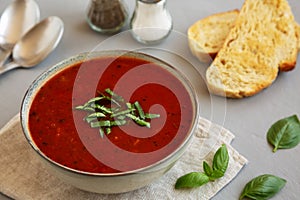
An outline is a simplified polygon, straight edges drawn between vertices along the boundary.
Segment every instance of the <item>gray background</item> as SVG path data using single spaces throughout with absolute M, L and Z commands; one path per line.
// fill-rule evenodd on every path
M 0 77 L 0 127 L 4 126 L 19 110 L 24 95 L 31 82 L 40 74 L 51 66 L 64 59 L 81 52 L 110 48 L 133 49 L 137 48 L 161 58 L 175 65 L 180 65 L 179 69 L 185 71 L 191 80 L 199 95 L 201 114 L 204 117 L 222 125 L 233 132 L 237 136 L 232 144 L 239 152 L 247 158 L 249 162 L 235 179 L 215 196 L 213 200 L 238 199 L 241 191 L 246 183 L 252 178 L 261 174 L 270 173 L 287 179 L 287 185 L 274 199 L 297 200 L 300 195 L 300 146 L 289 150 L 281 150 L 275 154 L 271 152 L 271 148 L 266 141 L 266 133 L 272 123 L 281 118 L 300 113 L 300 63 L 292 72 L 281 73 L 271 87 L 252 97 L 238 100 L 210 96 L 201 77 L 206 67 L 197 62 L 190 53 L 187 45 L 186 32 L 189 26 L 198 20 L 211 14 L 238 8 L 242 6 L 243 1 L 239 0 L 226 1 L 222 0 L 169 0 L 167 6 L 174 20 L 174 30 L 168 39 L 156 47 L 151 45 L 151 49 L 139 44 L 130 37 L 128 24 L 119 35 L 111 36 L 103 35 L 92 31 L 88 26 L 85 20 L 85 13 L 88 0 L 56 0 L 48 1 L 38 0 L 41 12 L 41 19 L 53 15 L 59 16 L 64 21 L 65 31 L 61 42 L 55 51 L 45 60 L 34 68 L 29 70 L 23 69 L 14 70 L 5 74 Z M 300 22 L 300 0 L 288 0 L 291 6 L 297 21 Z M 125 0 L 131 16 L 135 4 L 135 0 Z M 0 0 L 0 14 L 10 2 L 10 0 Z M 191 64 L 196 67 L 198 74 L 194 73 Z M 7 198 L 0 194 L 0 200 Z

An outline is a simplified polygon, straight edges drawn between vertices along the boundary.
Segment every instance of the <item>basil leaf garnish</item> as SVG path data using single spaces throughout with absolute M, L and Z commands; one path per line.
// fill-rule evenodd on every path
M 223 172 L 218 170 L 214 170 L 210 175 L 209 177 L 211 181 L 213 181 L 220 178 L 224 176 L 224 173 Z
M 203 168 L 204 172 L 207 176 L 211 176 L 211 175 L 213 171 L 212 169 L 206 161 L 203 161 Z
M 199 172 L 192 172 L 183 176 L 178 179 L 177 180 L 175 185 L 175 189 L 185 188 L 189 188 L 198 187 L 203 185 L 209 182 L 209 178 L 206 174 Z
M 210 181 L 213 181 L 219 178 L 223 177 L 227 169 L 229 161 L 229 157 L 226 145 L 224 143 L 217 151 L 214 156 L 213 160 L 212 167 L 205 161 L 203 161 L 203 167 L 204 173 L 200 172 L 192 172 L 183 176 L 178 179 L 175 185 L 175 189 L 186 188 L 190 188 L 202 186 Z
M 300 124 L 299 120 L 296 115 L 294 115 L 280 120 L 273 124 L 270 128 L 267 133 L 267 139 L 270 144 L 274 146 L 273 151 L 274 152 L 276 152 L 278 148 L 279 149 L 286 149 L 295 147 L 300 141 Z
M 126 119 L 131 119 L 139 125 L 144 126 L 150 128 L 150 119 L 159 118 L 160 116 L 159 114 L 145 113 L 139 102 L 137 101 L 133 104 L 129 102 L 125 102 L 122 96 L 120 96 L 111 90 L 112 89 L 107 88 L 104 93 L 99 93 L 99 96 L 92 98 L 82 105 L 76 106 L 75 109 L 84 111 L 89 112 L 84 119 L 88 124 L 89 122 L 91 128 L 99 128 L 99 135 L 103 138 L 105 134 L 108 135 L 112 132 L 112 126 L 120 126 L 128 124 Z M 111 102 L 109 105 L 107 101 Z
M 212 165 L 213 171 L 218 171 L 218 172 L 223 174 L 224 175 L 227 169 L 229 161 L 229 157 L 227 149 L 225 144 L 223 144 L 217 151 L 214 156 Z
M 263 200 L 268 199 L 272 197 L 276 194 L 285 186 L 286 182 L 287 181 L 277 176 L 266 174 L 257 177 L 253 179 L 249 182 L 247 183 L 242 192 L 239 199 L 241 200 L 245 197 L 252 199 Z

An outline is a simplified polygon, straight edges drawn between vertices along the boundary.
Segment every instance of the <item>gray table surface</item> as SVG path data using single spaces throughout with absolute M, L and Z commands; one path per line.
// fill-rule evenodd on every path
M 196 87 L 201 97 L 200 101 L 201 115 L 219 124 L 232 131 L 236 137 L 232 144 L 237 150 L 249 160 L 249 164 L 245 166 L 238 176 L 215 196 L 213 200 L 237 199 L 244 185 L 252 178 L 261 174 L 268 173 L 283 177 L 288 181 L 285 187 L 274 199 L 297 200 L 300 195 L 300 146 L 289 150 L 281 150 L 275 154 L 271 152 L 271 148 L 266 141 L 266 133 L 271 124 L 281 118 L 300 113 L 300 64 L 298 63 L 296 69 L 287 73 L 281 73 L 271 87 L 252 97 L 238 100 L 221 98 L 209 95 L 200 75 L 199 83 Z M 190 54 L 187 43 L 186 32 L 189 26 L 199 19 L 214 13 L 240 8 L 243 2 L 239 0 L 226 1 L 222 0 L 209 1 L 205 0 L 190 0 L 186 1 L 176 0 L 169 0 L 167 6 L 174 20 L 174 30 L 168 39 L 161 44 L 148 49 L 141 46 L 127 34 L 130 26 L 126 26 L 121 34 L 114 36 L 102 35 L 91 30 L 85 20 L 85 13 L 88 1 L 78 0 L 56 0 L 48 1 L 38 0 L 41 12 L 41 19 L 53 15 L 59 16 L 65 23 L 65 31 L 61 42 L 55 51 L 41 63 L 31 70 L 21 69 L 14 70 L 5 74 L 0 77 L 0 127 L 4 126 L 12 117 L 18 113 L 24 95 L 31 82 L 41 73 L 59 61 L 81 52 L 91 51 L 98 47 L 121 48 L 130 49 L 141 48 L 176 65 L 181 62 L 172 57 L 175 54 L 184 58 L 194 65 L 201 75 L 206 69 L 197 63 Z M 297 21 L 300 22 L 300 0 L 288 0 L 291 6 Z M 10 2 L 10 0 L 0 0 L 0 15 Z M 126 0 L 131 16 L 135 4 L 135 0 Z M 192 75 L 191 79 L 197 84 L 197 77 Z M 0 200 L 7 199 L 4 195 L 0 194 Z M 23 187 L 31 187 L 28 185 Z

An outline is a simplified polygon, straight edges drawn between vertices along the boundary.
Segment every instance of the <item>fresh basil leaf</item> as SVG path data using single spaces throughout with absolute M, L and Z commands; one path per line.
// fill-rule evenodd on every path
M 198 172 L 192 172 L 183 176 L 178 179 L 175 185 L 175 189 L 184 188 L 192 188 L 201 186 L 209 182 L 209 181 L 213 181 L 219 178 L 223 177 L 227 169 L 229 161 L 229 157 L 226 145 L 224 143 L 217 151 L 214 156 L 213 161 L 212 167 L 210 167 L 208 163 L 205 161 L 203 161 L 203 167 L 204 173 Z
M 222 145 L 217 151 L 214 156 L 212 166 L 213 171 L 217 171 L 223 173 L 223 175 L 224 175 L 227 169 L 229 161 L 229 157 L 226 145 L 224 144 L 222 144 Z
M 203 168 L 204 172 L 207 176 L 211 176 L 211 175 L 213 171 L 210 166 L 209 166 L 207 162 L 203 161 Z
M 279 149 L 286 149 L 295 147 L 300 141 L 300 124 L 299 120 L 296 115 L 294 115 L 280 120 L 273 124 L 270 128 L 267 133 L 267 139 L 270 144 L 274 146 L 273 152 L 276 152 L 278 148 Z
M 190 188 L 199 187 L 209 182 L 209 178 L 206 174 L 199 172 L 192 172 L 183 176 L 178 179 L 177 180 L 175 185 L 175 189 L 186 188 Z
M 287 181 L 277 176 L 266 174 L 257 177 L 253 179 L 249 182 L 247 183 L 242 192 L 239 199 L 241 200 L 245 197 L 252 199 L 259 200 L 263 200 L 268 199 L 272 197 L 276 194 L 285 186 L 286 182 Z
M 210 175 L 209 177 L 211 181 L 213 181 L 220 178 L 224 176 L 224 172 L 218 170 L 214 170 Z

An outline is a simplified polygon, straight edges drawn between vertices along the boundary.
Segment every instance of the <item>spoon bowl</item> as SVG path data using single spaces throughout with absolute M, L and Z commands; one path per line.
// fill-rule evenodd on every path
M 49 55 L 48 54 L 54 50 L 58 44 L 62 36 L 63 32 L 63 28 L 64 26 L 62 21 L 57 17 L 53 16 L 45 19 L 35 26 L 26 34 L 22 38 L 15 46 L 13 50 L 13 57 L 14 61 L 23 67 L 31 67 L 36 65 Z
M 29 30 L 39 21 L 40 17 L 40 12 L 39 7 L 34 0 L 14 0 L 11 4 L 7 6 L 0 18 L 0 67 L 4 63 L 6 59 L 10 54 L 14 46 L 28 30 Z
M 37 24 L 24 35 L 19 42 L 17 42 L 13 50 L 13 61 L 3 66 L 0 70 L 0 74 L 1 74 L 15 68 L 20 67 L 28 67 L 26 68 L 32 67 L 36 65 L 46 58 L 56 47 L 60 41 L 62 37 L 64 29 L 64 25 L 61 19 L 55 16 L 52 16 L 45 19 Z

